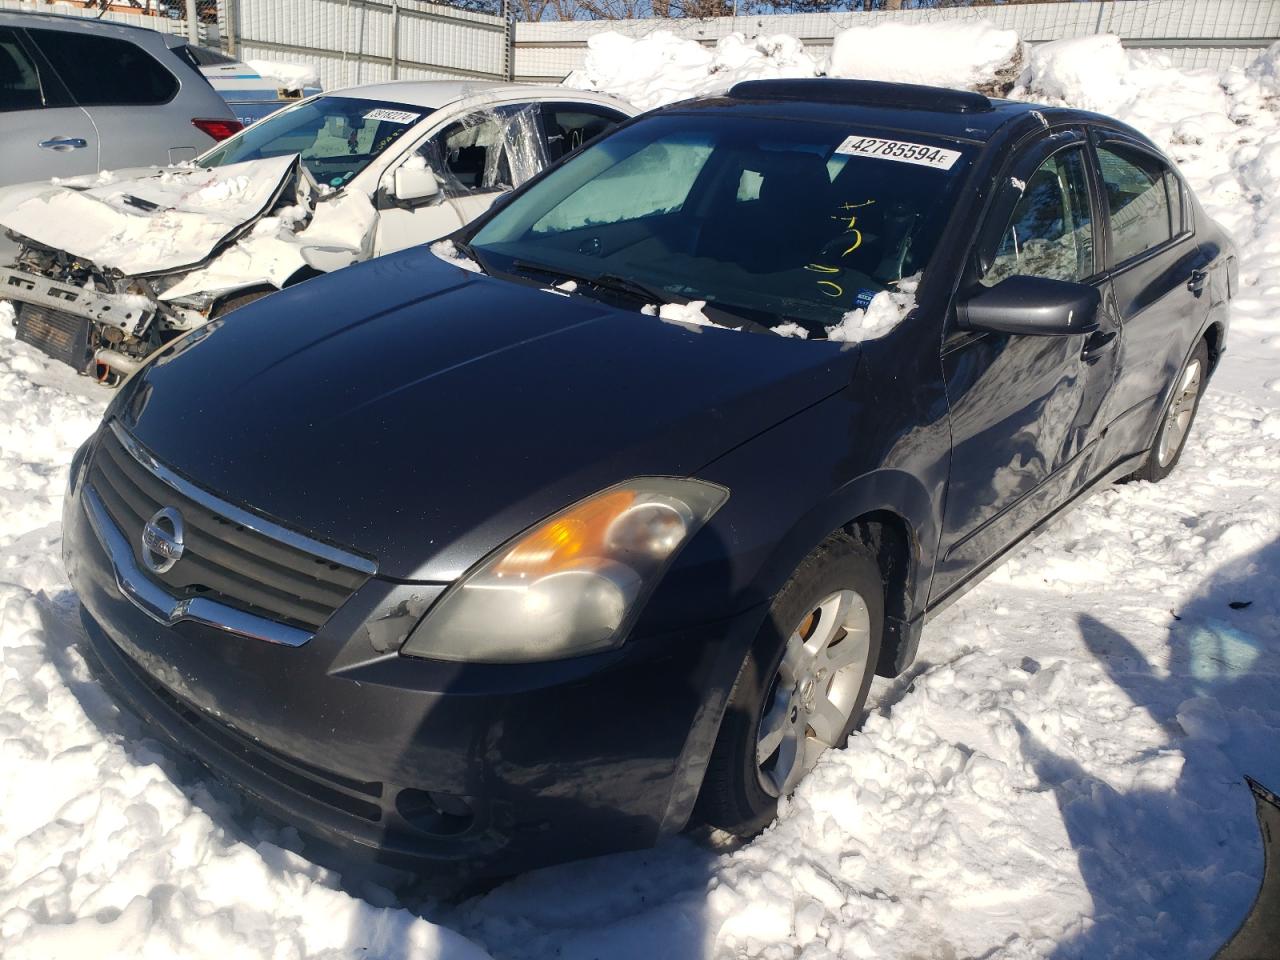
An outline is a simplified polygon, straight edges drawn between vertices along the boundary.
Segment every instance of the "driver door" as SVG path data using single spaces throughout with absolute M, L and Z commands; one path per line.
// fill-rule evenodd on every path
M 935 602 L 998 555 L 1069 498 L 1084 458 L 1100 431 L 1099 411 L 1113 383 L 1119 326 L 1109 298 L 1097 236 L 1097 189 L 1084 132 L 1073 129 L 1045 138 L 1018 157 L 997 180 L 997 192 L 959 296 L 964 297 L 1016 274 L 1092 284 L 1104 294 L 1096 333 L 1061 336 L 1036 336 L 959 330 L 953 318 L 943 345 L 942 365 L 949 399 L 953 449 L 942 536 L 930 603 Z
M 538 104 L 522 103 L 490 107 L 470 113 L 434 132 L 403 163 L 419 156 L 436 175 L 441 191 L 435 196 L 408 207 L 393 200 L 394 168 L 385 175 L 379 195 L 380 212 L 376 254 L 380 255 L 444 237 L 484 213 L 496 198 L 535 175 L 546 165 L 546 154 L 537 120 Z

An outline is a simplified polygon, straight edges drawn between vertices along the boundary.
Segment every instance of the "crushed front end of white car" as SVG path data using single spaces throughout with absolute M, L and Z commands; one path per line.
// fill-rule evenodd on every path
M 211 167 L 175 167 L 20 186 L 0 191 L 0 225 L 19 246 L 12 263 L 0 266 L 0 299 L 14 303 L 18 339 L 104 382 L 113 382 L 133 371 L 148 354 L 169 340 L 255 297 L 314 275 L 334 270 L 369 257 L 377 215 L 367 197 L 353 192 L 327 192 L 318 186 L 296 155 Z

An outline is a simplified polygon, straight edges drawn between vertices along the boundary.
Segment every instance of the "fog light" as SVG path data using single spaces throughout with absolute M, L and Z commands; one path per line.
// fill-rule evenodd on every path
M 437 836 L 457 836 L 471 827 L 475 820 L 475 815 L 468 802 L 463 797 L 434 791 L 427 791 L 409 788 L 402 790 L 397 794 L 395 803 L 396 811 L 404 821 L 417 830 Z

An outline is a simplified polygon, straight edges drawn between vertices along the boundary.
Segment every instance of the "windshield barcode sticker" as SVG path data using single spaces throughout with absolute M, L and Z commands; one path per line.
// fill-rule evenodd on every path
M 385 109 L 376 109 L 368 112 L 364 115 L 364 120 L 385 121 L 400 124 L 407 124 L 418 120 L 422 114 Z
M 961 155 L 960 151 L 907 142 L 855 135 L 847 138 L 834 150 L 838 154 L 864 156 L 931 167 L 946 170 L 950 169 Z

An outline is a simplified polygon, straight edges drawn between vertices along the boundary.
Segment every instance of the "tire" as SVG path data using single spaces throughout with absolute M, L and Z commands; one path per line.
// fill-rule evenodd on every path
M 217 303 L 211 312 L 210 319 L 215 319 L 223 317 L 240 308 L 276 292 L 274 289 L 256 289 L 232 295 Z
M 743 837 L 755 835 L 775 818 L 779 797 L 788 794 L 826 748 L 841 747 L 860 722 L 880 650 L 883 628 L 884 585 L 874 552 L 860 541 L 844 533 L 829 538 L 804 560 L 774 600 L 735 683 L 701 789 L 696 813 L 704 822 Z M 773 747 L 779 725 L 783 731 Z
M 1178 464 L 1193 424 L 1200 400 L 1210 369 L 1208 344 L 1201 340 L 1175 380 L 1173 393 L 1161 417 L 1160 425 L 1142 466 L 1126 479 L 1158 482 L 1168 476 Z

